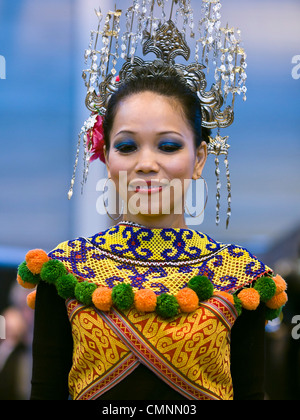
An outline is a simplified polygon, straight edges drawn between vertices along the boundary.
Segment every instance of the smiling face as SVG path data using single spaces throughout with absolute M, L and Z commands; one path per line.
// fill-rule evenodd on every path
M 105 152 L 108 174 L 115 184 L 117 191 L 127 204 L 127 210 L 122 219 L 151 227 L 186 227 L 184 216 L 184 199 L 190 180 L 200 178 L 207 156 L 207 148 L 204 142 L 196 149 L 193 130 L 187 122 L 181 106 L 178 100 L 146 91 L 128 97 L 119 104 L 117 110 L 110 135 L 110 144 L 109 153 Z

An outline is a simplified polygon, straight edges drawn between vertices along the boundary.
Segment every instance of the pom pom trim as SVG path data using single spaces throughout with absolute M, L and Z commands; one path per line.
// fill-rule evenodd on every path
M 287 303 L 288 299 L 286 292 L 285 293 L 284 291 L 279 294 L 274 296 L 273 298 L 266 302 L 266 306 L 271 309 L 276 310 L 280 309 L 282 307 Z
M 130 284 L 120 283 L 112 288 L 100 286 L 90 282 L 77 279 L 73 274 L 69 273 L 61 261 L 49 259 L 46 253 L 41 250 L 28 251 L 25 261 L 18 267 L 17 282 L 26 289 L 34 289 L 40 280 L 55 285 L 58 293 L 63 299 L 75 298 L 81 303 L 87 306 L 93 305 L 101 311 L 110 311 L 113 306 L 123 311 L 128 310 L 134 306 L 140 313 L 155 312 L 163 318 L 171 318 L 180 313 L 191 313 L 198 309 L 200 302 L 208 300 L 214 296 L 221 296 L 234 306 L 239 316 L 243 309 L 255 311 L 262 302 L 266 304 L 267 313 L 266 320 L 274 319 L 275 315 L 280 312 L 288 299 L 286 292 L 287 286 L 281 276 L 270 277 L 264 276 L 258 279 L 253 287 L 247 287 L 232 294 L 224 291 L 215 291 L 212 282 L 205 276 L 195 276 L 188 282 L 187 286 L 181 289 L 175 296 L 165 293 L 158 295 L 150 289 L 141 289 L 135 292 Z M 28 295 L 27 305 L 34 308 L 36 291 Z
M 36 249 L 28 252 L 25 257 L 25 260 L 27 264 L 28 269 L 35 275 L 40 274 L 42 268 L 45 262 L 49 261 L 49 258 L 46 252 L 40 249 Z
M 147 289 L 140 289 L 135 293 L 134 300 L 134 304 L 136 308 L 139 312 L 144 312 L 146 313 L 155 311 L 157 303 L 157 299 L 156 295 L 153 290 Z
M 254 286 L 254 289 L 259 293 L 261 301 L 263 302 L 267 302 L 268 301 L 274 297 L 276 292 L 276 285 L 274 280 L 270 277 L 260 277 L 256 282 Z
M 237 295 L 241 302 L 243 308 L 247 310 L 252 311 L 257 309 L 260 303 L 260 296 L 258 291 L 253 288 L 247 288 L 249 289 L 244 289 Z
M 283 278 L 279 275 L 276 275 L 273 279 L 275 283 L 276 287 L 276 291 L 275 296 L 280 294 L 281 293 L 286 291 L 287 289 L 287 284 Z
M 32 309 L 33 310 L 35 310 L 36 296 L 36 290 L 34 290 L 34 291 L 27 295 L 27 303 L 28 307 Z
M 187 287 L 182 289 L 177 293 L 176 298 L 179 305 L 181 311 L 185 313 L 191 313 L 195 311 L 199 306 L 199 299 L 197 294 L 191 289 Z
M 100 310 L 106 312 L 110 311 L 113 304 L 112 297 L 112 289 L 111 289 L 107 287 L 99 287 L 93 292 L 92 297 L 92 301 L 95 307 Z

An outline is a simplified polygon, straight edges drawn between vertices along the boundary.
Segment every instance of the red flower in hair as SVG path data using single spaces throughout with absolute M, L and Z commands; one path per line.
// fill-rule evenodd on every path
M 97 115 L 96 120 L 96 121 L 93 127 L 87 134 L 87 138 L 88 140 L 87 145 L 88 149 L 91 154 L 90 161 L 91 162 L 99 158 L 105 164 L 105 160 L 103 148 L 105 143 L 104 142 L 104 136 L 103 123 L 104 117 L 100 115 Z

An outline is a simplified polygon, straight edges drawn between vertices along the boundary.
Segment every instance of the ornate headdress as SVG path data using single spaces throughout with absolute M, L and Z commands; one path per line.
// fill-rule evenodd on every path
M 231 125 L 234 120 L 234 105 L 236 94 L 241 95 L 246 101 L 246 54 L 241 46 L 240 31 L 228 26 L 222 28 L 220 10 L 222 6 L 220 0 L 202 0 L 201 15 L 199 22 L 195 20 L 190 0 L 132 0 L 132 4 L 124 13 L 118 9 L 108 12 L 105 19 L 100 9 L 95 11 L 98 19 L 97 30 L 92 30 L 89 47 L 85 52 L 85 63 L 90 67 L 83 71 L 83 78 L 87 87 L 86 106 L 92 113 L 82 128 L 79 137 L 74 172 L 68 197 L 72 197 L 76 170 L 82 136 L 84 145 L 84 172 L 82 184 L 86 182 L 90 160 L 99 157 L 103 162 L 103 143 L 102 120 L 105 115 L 107 104 L 112 94 L 125 82 L 136 77 L 136 72 L 143 73 L 147 77 L 158 75 L 171 75 L 175 73 L 180 76 L 191 90 L 197 93 L 202 106 L 202 126 L 211 129 L 217 129 L 216 137 L 210 137 L 208 152 L 215 156 L 217 183 L 217 208 L 216 223 L 219 224 L 220 198 L 220 180 L 219 155 L 225 155 L 228 196 L 227 227 L 231 213 L 231 187 L 228 163 L 228 136 L 221 137 L 220 130 Z M 152 61 L 144 61 L 140 56 L 146 56 L 150 53 L 154 54 Z M 213 77 L 211 89 L 207 90 L 207 81 L 209 75 Z M 174 62 L 183 56 L 184 64 Z M 193 45 L 194 57 L 190 56 Z M 125 22 L 121 20 L 125 15 Z

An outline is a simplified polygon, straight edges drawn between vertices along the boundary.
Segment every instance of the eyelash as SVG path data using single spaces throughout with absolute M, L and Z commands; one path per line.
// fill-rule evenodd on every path
M 164 143 L 159 146 L 162 151 L 164 152 L 171 153 L 176 151 L 182 149 L 182 146 L 178 144 L 174 143 Z M 132 144 L 129 144 L 123 143 L 116 146 L 115 145 L 116 150 L 120 152 L 120 153 L 127 154 L 132 152 L 136 150 L 136 145 Z
M 121 144 L 116 146 L 115 145 L 116 150 L 122 153 L 126 153 L 125 154 L 129 153 L 135 150 L 133 150 L 136 146 L 132 144 Z M 131 150 L 128 150 L 129 149 Z
M 167 144 L 163 144 L 160 146 L 161 148 L 163 147 L 166 149 L 163 151 L 168 152 L 174 152 L 178 150 L 182 149 L 182 146 L 178 144 L 174 143 L 165 143 Z

